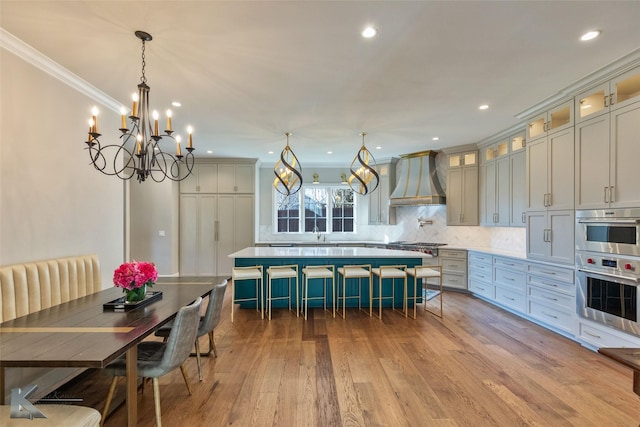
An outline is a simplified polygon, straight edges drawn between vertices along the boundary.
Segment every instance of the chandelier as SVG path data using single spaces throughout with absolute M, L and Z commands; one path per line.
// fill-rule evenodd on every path
M 129 116 L 130 128 L 127 127 L 126 108 L 121 108 L 120 144 L 102 145 L 99 139 L 102 135 L 98 132 L 97 107 L 92 108 L 92 118 L 89 122 L 88 140 L 86 142 L 92 165 L 100 172 L 126 180 L 136 176 L 139 183 L 150 177 L 157 182 L 162 182 L 167 178 L 174 181 L 184 180 L 192 171 L 194 164 L 192 133 L 191 125 L 187 129 L 188 137 L 185 157 L 182 152 L 180 135 L 173 135 L 171 110 L 167 110 L 166 127 L 162 135 L 159 131 L 159 115 L 156 110 L 149 114 L 149 88 L 145 74 L 145 42 L 152 40 L 152 36 L 144 31 L 136 31 L 134 35 L 142 41 L 142 68 L 138 92 L 133 94 L 133 105 Z M 162 146 L 166 140 L 172 147 Z M 166 150 L 175 149 L 175 156 Z M 183 163 L 185 167 L 181 175 L 181 168 Z
M 375 160 L 372 154 L 365 146 L 364 138 L 367 134 L 363 131 L 360 135 L 362 136 L 362 145 L 358 152 L 351 163 L 350 168 L 351 174 L 348 180 L 348 183 L 352 190 L 362 195 L 366 195 L 376 190 L 379 184 L 379 176 L 375 169 Z
M 286 132 L 286 146 L 282 151 L 279 159 L 274 168 L 275 180 L 274 178 L 273 184 L 274 188 L 280 193 L 286 196 L 289 196 L 296 193 L 300 190 L 303 181 L 302 176 L 302 171 L 300 163 L 289 145 L 289 137 L 292 133 Z

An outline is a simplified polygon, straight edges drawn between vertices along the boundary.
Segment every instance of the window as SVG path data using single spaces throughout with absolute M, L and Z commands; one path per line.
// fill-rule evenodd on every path
M 296 194 L 289 196 L 285 196 L 275 191 L 276 233 L 295 233 L 299 232 L 312 233 L 326 232 L 339 233 L 350 233 L 355 232 L 355 199 L 353 189 L 341 187 L 324 187 L 314 186 L 304 188 Z

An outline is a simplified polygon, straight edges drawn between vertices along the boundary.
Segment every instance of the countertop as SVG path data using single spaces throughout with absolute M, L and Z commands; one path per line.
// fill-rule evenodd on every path
M 431 255 L 424 254 L 420 252 L 360 247 L 345 247 L 305 246 L 303 247 L 248 247 L 229 255 L 230 258 L 312 258 L 316 257 L 329 258 L 431 258 Z

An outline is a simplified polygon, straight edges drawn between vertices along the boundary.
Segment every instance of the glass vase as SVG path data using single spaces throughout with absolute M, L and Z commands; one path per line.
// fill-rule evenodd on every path
M 132 290 L 127 290 L 126 293 L 126 302 L 138 302 L 144 300 L 146 296 L 146 285 L 144 285 L 140 287 Z

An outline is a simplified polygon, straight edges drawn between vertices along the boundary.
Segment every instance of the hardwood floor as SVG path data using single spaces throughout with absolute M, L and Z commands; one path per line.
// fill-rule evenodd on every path
M 640 422 L 640 400 L 632 391 L 632 371 L 565 338 L 467 295 L 450 292 L 445 293 L 444 320 L 419 310 L 418 320 L 406 319 L 397 312 L 384 311 L 382 322 L 352 308 L 344 321 L 315 308 L 306 322 L 285 310 L 276 310 L 272 321 L 261 320 L 254 310 L 238 310 L 234 324 L 230 323 L 230 292 L 227 292 L 222 321 L 215 333 L 219 358 L 203 358 L 203 382 L 197 382 L 195 357 L 187 363 L 194 393 L 189 398 L 179 370 L 160 379 L 163 425 L 169 426 L 468 426 L 637 426 Z M 107 393 L 108 379 L 98 373 L 87 384 L 77 385 L 75 391 L 100 410 Z M 139 398 L 139 426 L 155 425 L 152 389 L 148 385 Z M 125 408 L 123 404 L 106 421 L 105 426 L 125 426 Z M 119 383 L 117 394 L 124 395 L 124 383 Z M 203 337 L 201 347 L 208 345 Z

